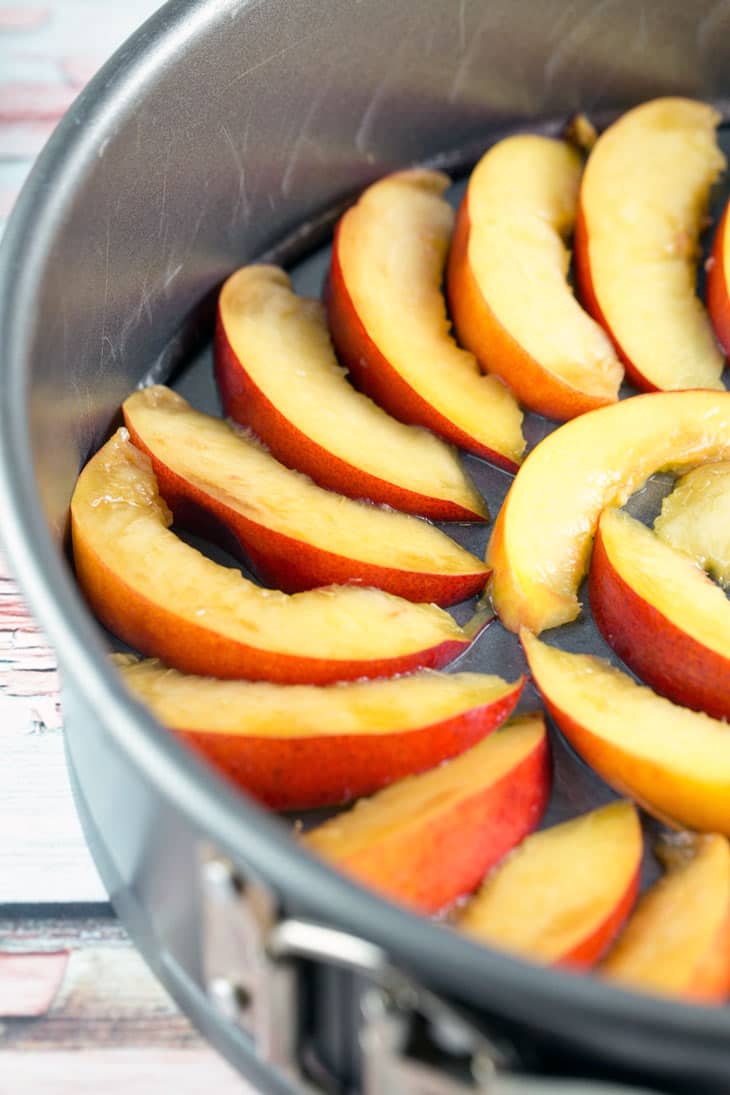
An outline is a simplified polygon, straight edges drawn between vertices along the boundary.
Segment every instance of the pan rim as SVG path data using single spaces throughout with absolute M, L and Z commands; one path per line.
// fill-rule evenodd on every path
M 477 986 L 488 984 L 494 1010 L 507 1020 L 534 1025 L 564 1041 L 576 1042 L 575 1019 L 588 1019 L 605 1034 L 612 1025 L 637 1037 L 660 1039 L 667 1053 L 669 1039 L 693 1039 L 707 1051 L 715 1041 L 719 1052 L 730 1033 L 730 1011 L 630 993 L 597 980 L 546 968 L 486 948 L 387 902 L 335 872 L 291 840 L 282 823 L 232 789 L 157 724 L 128 694 L 105 660 L 103 645 L 52 539 L 30 470 L 32 462 L 25 412 L 29 350 L 27 323 L 55 231 L 79 181 L 78 167 L 90 142 L 97 146 L 133 87 L 137 95 L 161 65 L 173 63 L 181 48 L 236 8 L 243 13 L 254 1 L 171 0 L 116 52 L 68 112 L 39 158 L 8 223 L 0 251 L 0 380 L 5 395 L 0 403 L 0 500 L 3 544 L 26 597 L 60 655 L 65 677 L 102 716 L 104 729 L 144 777 L 235 859 L 244 861 L 299 908 L 377 943 L 400 964 L 422 976 L 427 965 L 429 983 L 482 1011 Z M 335 907 L 336 917 L 321 914 Z

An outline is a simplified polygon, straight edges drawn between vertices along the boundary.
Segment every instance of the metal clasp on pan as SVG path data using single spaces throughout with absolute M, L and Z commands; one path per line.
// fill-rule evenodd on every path
M 216 854 L 205 854 L 202 862 L 203 958 L 206 987 L 212 1003 L 229 1021 L 237 1023 L 253 1037 L 258 1053 L 308 1093 L 337 1091 L 336 1080 L 313 1085 L 300 1030 L 300 980 L 305 963 L 326 964 L 361 975 L 368 985 L 361 999 L 362 1089 L 365 1095 L 461 1095 L 489 1091 L 497 1069 L 509 1064 L 509 1055 L 469 1024 L 458 1012 L 393 966 L 380 948 L 345 932 L 297 919 L 279 919 L 275 900 L 263 884 L 244 880 L 230 861 Z

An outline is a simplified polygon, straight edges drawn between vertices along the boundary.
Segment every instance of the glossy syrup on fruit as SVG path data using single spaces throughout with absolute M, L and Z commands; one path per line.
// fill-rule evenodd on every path
M 548 719 L 554 763 L 553 792 L 540 828 L 546 828 L 593 809 L 616 798 L 616 794 L 576 756 Z M 302 227 L 259 259 L 285 265 L 299 294 L 320 297 L 330 260 L 330 232 L 341 207 Z M 493 673 L 512 681 L 527 668 L 517 637 L 495 620 L 450 668 L 454 670 Z M 220 414 L 220 404 L 213 379 L 212 344 L 210 339 L 194 356 L 186 358 L 169 383 L 196 407 L 209 413 Z M 548 633 L 549 643 L 574 652 L 598 654 L 616 665 L 620 664 L 597 630 L 588 612 L 584 610 L 576 621 Z M 466 189 L 465 171 L 493 142 L 508 134 L 508 129 L 486 134 L 478 145 L 450 153 L 427 165 L 445 170 L 457 179 L 446 195 L 455 208 Z M 460 457 L 487 502 L 493 519 L 504 499 L 513 477 L 473 456 Z M 635 516 L 646 523 L 653 521 L 674 481 L 673 475 L 655 475 L 634 494 L 625 507 Z M 439 526 L 471 552 L 483 557 L 491 525 L 449 523 Z M 660 823 L 644 815 L 645 844 L 642 890 L 661 874 L 651 848 L 657 838 L 664 830 Z M 535 414 L 526 413 L 524 427 L 530 449 L 555 428 L 555 424 Z M 710 212 L 714 224 L 730 192 L 730 176 L 714 191 Z M 485 608 L 474 599 L 449 610 L 462 625 Z M 205 550 L 211 557 L 230 565 L 240 565 L 220 550 L 183 533 L 184 538 Z M 528 131 L 559 135 L 565 126 L 565 118 L 530 126 Z M 534 689 L 528 684 L 519 707 L 524 712 L 542 707 Z M 298 817 L 306 829 L 334 811 L 326 809 Z M 730 127 L 724 126 L 719 133 L 722 150 L 730 157 Z M 699 291 L 704 294 L 704 268 L 700 262 Z M 150 382 L 166 381 L 154 368 L 150 374 Z M 705 256 L 709 255 L 711 232 L 704 237 Z M 585 606 L 588 597 L 582 587 L 578 597 Z M 595 117 L 599 128 L 611 119 Z M 626 385 L 621 396 L 634 394 Z

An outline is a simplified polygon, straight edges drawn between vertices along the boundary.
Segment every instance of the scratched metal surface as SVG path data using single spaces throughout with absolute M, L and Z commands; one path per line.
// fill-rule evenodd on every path
M 84 171 L 55 201 L 46 227 L 56 233 L 54 256 L 36 251 L 37 315 L 23 318 L 25 343 L 36 351 L 27 365 L 34 387 L 27 439 L 6 419 L 20 462 L 35 458 L 43 513 L 59 535 L 79 462 L 106 431 L 122 397 L 145 374 L 163 378 L 183 358 L 192 365 L 179 379 L 205 403 L 210 359 L 190 359 L 190 342 L 207 329 L 201 303 L 232 266 L 265 252 L 282 236 L 322 214 L 375 176 L 395 167 L 441 153 L 446 164 L 478 151 L 500 126 L 550 112 L 561 119 L 578 107 L 600 112 L 661 93 L 676 92 L 717 99 L 726 91 L 730 14 L 728 3 L 664 4 L 551 0 L 539 6 L 520 0 L 510 5 L 472 3 L 401 5 L 380 2 L 334 5 L 318 0 L 191 4 L 187 30 L 205 41 L 181 88 L 175 58 L 184 36 L 137 72 L 136 95 L 128 94 L 112 126 L 90 125 L 84 134 Z M 564 817 L 609 793 L 566 753 L 560 760 L 558 785 Z M 76 629 L 78 606 L 65 595 L 57 553 L 41 539 L 25 572 L 42 571 Z M 495 625 L 469 656 L 506 671 L 514 665 L 515 649 Z M 506 486 L 505 477 L 469 460 L 494 510 Z M 322 252 L 296 267 L 299 286 L 318 290 L 324 256 Z M 366 31 L 378 11 L 381 37 L 393 46 L 384 50 Z M 579 627 L 565 632 L 577 647 L 596 638 Z M 237 19 L 246 17 L 250 34 L 236 35 Z M 79 652 L 74 650 L 74 674 L 81 683 Z M 69 125 L 81 117 L 72 106 Z M 485 533 L 466 529 L 465 538 Z
M 202 1040 L 143 962 L 123 929 L 110 914 L 107 895 L 88 852 L 71 797 L 65 765 L 56 657 L 14 583 L 4 556 L 0 556 L 0 838 L 0 1095 L 51 1095 L 122 1095 L 132 1088 L 144 1095 L 168 1089 L 191 1095 L 212 1084 L 221 1095 L 242 1095 L 253 1090 Z M 109 5 L 100 0 L 48 0 L 44 3 L 0 4 L 0 232 L 34 159 L 83 85 L 124 38 L 158 6 L 156 0 L 125 0 L 125 4 Z

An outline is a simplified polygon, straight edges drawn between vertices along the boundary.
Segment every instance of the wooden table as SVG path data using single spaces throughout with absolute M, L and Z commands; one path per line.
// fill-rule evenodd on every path
M 251 1090 L 216 1053 L 205 1045 L 147 969 L 114 916 L 83 839 L 72 802 L 65 769 L 54 654 L 28 612 L 0 554 L 0 734 L 3 762 L 0 766 L 0 1095 L 121 1095 L 154 1093 L 240 1095 Z M 6 6 L 0 1 L 0 229 L 37 154 L 83 84 L 120 42 L 158 6 L 155 0 L 55 0 Z

